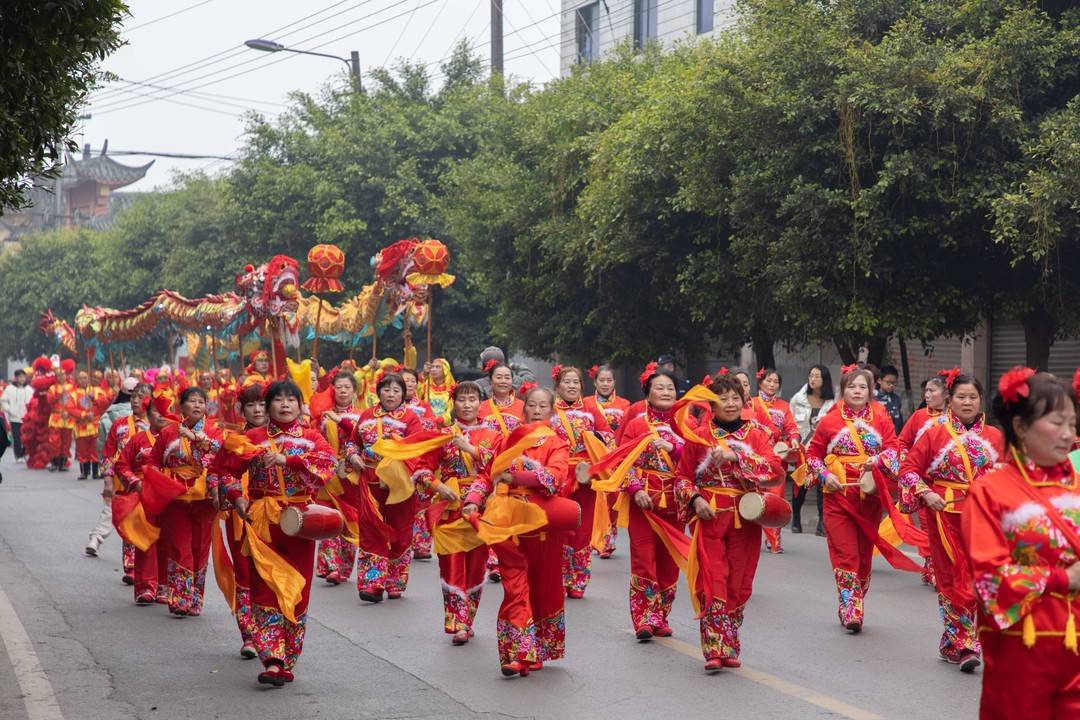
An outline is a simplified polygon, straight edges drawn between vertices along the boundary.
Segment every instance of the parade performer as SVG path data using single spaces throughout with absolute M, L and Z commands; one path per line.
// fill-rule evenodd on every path
M 617 395 L 614 371 L 609 365 L 595 365 L 587 371 L 595 386 L 595 392 L 593 399 L 597 405 L 601 409 L 614 437 L 621 439 L 621 429 L 629 418 L 625 416 L 630 407 L 629 401 Z M 603 546 L 599 551 L 599 558 L 609 559 L 616 551 L 617 529 L 616 523 L 613 519 L 603 541 Z M 608 497 L 609 506 L 613 507 L 618 497 L 617 493 L 610 493 Z
M 417 485 L 434 496 L 429 513 L 433 525 L 452 523 L 460 518 L 462 501 L 478 475 L 486 473 L 502 437 L 499 432 L 478 421 L 477 415 L 481 401 L 480 387 L 474 383 L 466 381 L 455 385 L 452 396 L 455 423 L 451 426 L 452 440 L 421 457 L 414 475 Z M 464 645 L 473 636 L 473 625 L 487 571 L 488 546 L 480 545 L 470 550 L 438 553 L 444 608 L 444 631 L 451 635 L 453 645 Z
M 486 531 L 491 529 L 486 521 L 489 515 L 511 519 L 511 524 L 501 523 L 492 544 L 499 558 L 504 596 L 498 612 L 497 633 L 501 671 L 504 676 L 524 676 L 565 655 L 565 595 L 563 591 L 561 558 L 565 532 L 580 520 L 580 508 L 560 495 L 569 481 L 569 451 L 565 442 L 550 429 L 555 397 L 549 389 L 536 387 L 525 396 L 525 423 L 501 442 L 487 474 L 479 475 L 468 492 L 462 512 Z M 479 516 L 478 507 L 485 507 L 483 516 Z
M 427 431 L 435 431 L 441 424 L 429 404 L 419 396 L 419 377 L 415 370 L 399 366 L 396 370 L 406 382 L 404 406 L 412 410 L 417 416 L 423 429 Z M 413 558 L 426 560 L 431 558 L 433 542 L 431 531 L 427 519 L 428 499 L 417 496 L 416 515 L 414 522 L 412 545 Z
M 48 445 L 51 471 L 65 471 L 70 468 L 73 437 L 75 427 L 73 398 L 74 388 L 69 378 L 76 368 L 72 359 L 65 359 L 59 363 L 59 368 L 54 368 L 55 382 L 47 391 L 49 412 L 48 421 Z
M 788 402 L 780 398 L 782 379 L 780 373 L 773 368 L 762 368 L 756 375 L 758 390 L 752 401 L 760 415 L 768 418 L 770 427 L 774 429 L 774 440 L 789 447 L 789 452 L 781 459 L 798 464 L 801 441 L 798 427 Z M 783 553 L 780 528 L 764 528 L 766 548 L 773 553 Z M 784 493 L 784 482 L 769 491 L 782 496 Z
M 575 532 L 569 534 L 564 548 L 563 575 L 567 596 L 576 599 L 583 598 L 591 576 L 594 525 L 598 495 L 589 484 L 588 463 L 605 455 L 614 439 L 603 413 L 592 397 L 582 399 L 583 376 L 579 368 L 557 365 L 552 370 L 557 397 L 550 422 L 557 435 L 567 442 L 570 452 L 570 476 L 562 492 L 581 506 L 582 522 Z M 608 529 L 606 524 L 601 531 L 605 534 Z
M 250 448 L 243 433 L 267 425 L 267 418 L 264 396 L 265 386 L 250 384 L 241 390 L 238 400 L 245 423 L 242 432 L 225 431 L 222 450 L 218 452 L 207 472 L 208 495 L 218 511 L 212 529 L 212 549 L 215 577 L 236 620 L 241 639 L 240 656 L 245 659 L 257 657 L 254 636 L 256 630 L 251 599 L 250 563 L 242 551 L 245 537 L 243 519 L 228 498 L 223 476 L 239 471 L 241 489 L 246 490 L 248 483 L 247 468 L 236 464 L 234 446 Z M 223 522 L 225 531 L 220 530 Z
M 484 370 L 489 379 L 492 390 L 492 396 L 481 404 L 479 417 L 506 437 L 520 424 L 524 416 L 524 402 L 514 395 L 513 374 L 509 365 L 494 359 L 487 361 Z
M 963 504 L 961 520 L 962 544 L 970 562 L 979 607 L 978 626 L 985 664 L 980 707 L 981 720 L 1045 719 L 1058 720 L 1080 717 L 1080 662 L 1076 627 L 1080 606 L 1080 478 L 1068 457 L 1076 430 L 1075 399 L 1064 383 L 1051 375 L 1016 367 L 1001 378 L 992 409 L 1005 434 L 1006 447 L 1004 461 L 973 484 Z
M 676 472 L 676 494 L 691 525 L 692 532 L 686 565 L 692 601 L 700 619 L 700 637 L 706 672 L 715 673 L 725 667 L 734 668 L 741 666 L 739 630 L 744 618 L 744 608 L 751 595 L 761 547 L 761 525 L 740 519 L 737 506 L 739 499 L 748 492 L 762 492 L 784 481 L 782 463 L 772 450 L 772 438 L 768 430 L 756 423 L 743 418 L 747 397 L 742 382 L 732 375 L 717 375 L 707 393 L 694 388 L 680 401 L 685 406 L 701 394 L 710 400 L 713 416 L 696 425 L 680 420 L 679 427 L 686 440 Z
M 221 420 L 226 428 L 235 430 L 241 428 L 244 422 L 238 407 L 240 387 L 227 367 L 218 368 L 215 380 L 216 387 L 218 391 L 218 401 L 220 405 Z
M 592 474 L 602 469 L 614 470 L 610 481 L 621 485 L 622 495 L 617 506 L 621 517 L 625 511 L 630 542 L 630 574 L 629 607 L 634 631 L 639 642 L 650 640 L 653 636 L 668 637 L 673 633 L 668 620 L 675 597 L 679 570 L 678 559 L 667 549 L 672 537 L 681 536 L 685 544 L 685 523 L 679 516 L 679 506 L 675 496 L 675 473 L 685 442 L 673 426 L 672 409 L 676 401 L 676 379 L 673 373 L 651 363 L 641 377 L 643 392 L 646 396 L 646 413 L 635 417 L 622 427 L 622 441 L 618 449 L 590 468 Z
M 347 440 L 360 420 L 361 412 L 357 395 L 357 382 L 355 376 L 347 371 L 339 371 L 333 379 L 332 392 L 333 409 L 322 412 L 319 421 L 322 432 L 339 461 L 337 473 L 342 485 L 344 499 L 355 507 L 359 496 L 355 471 L 350 479 L 345 461 Z M 316 575 L 332 585 L 338 585 L 350 581 L 356 559 L 356 545 L 344 537 L 337 537 L 320 541 L 318 546 Z
M 50 359 L 44 356 L 40 356 L 32 362 L 33 375 L 29 383 L 32 389 L 32 394 L 21 429 L 21 438 L 26 451 L 26 464 L 28 469 L 43 469 L 51 463 L 49 440 L 49 418 L 51 413 L 49 391 L 56 381 Z
M 301 390 L 289 379 L 272 383 L 265 391 L 265 406 L 269 424 L 246 431 L 249 447 L 242 453 L 228 452 L 229 458 L 241 458 L 240 468 L 233 459 L 221 477 L 228 500 L 247 523 L 244 551 L 250 559 L 249 568 L 255 645 L 264 668 L 257 678 L 260 683 L 280 686 L 293 680 L 293 670 L 302 651 L 314 565 L 315 542 L 300 536 L 287 536 L 277 524 L 284 508 L 307 509 L 317 491 L 330 480 L 336 464 L 335 454 L 320 433 L 300 425 L 302 398 Z M 240 477 L 245 468 L 249 478 L 245 496 Z
M 219 423 L 223 423 L 224 405 L 222 395 L 222 390 L 218 387 L 213 374 L 208 371 L 201 371 L 198 375 L 197 382 L 198 386 L 203 389 L 207 396 L 206 413 L 207 419 Z
M 102 479 L 99 470 L 100 457 L 97 446 L 100 418 L 108 404 L 108 394 L 99 385 L 91 384 L 89 374 L 83 370 L 76 374 L 76 382 L 72 397 L 72 414 L 74 421 L 75 455 L 80 469 L 79 480 L 94 479 Z
M 121 423 L 130 431 L 123 433 L 122 447 L 111 467 L 111 472 L 118 485 L 117 496 L 141 495 L 145 476 L 145 467 L 149 462 L 160 431 L 170 422 L 161 409 L 164 403 L 154 404 L 149 393 L 142 393 L 132 399 L 138 406 L 137 413 L 130 416 L 131 423 Z M 143 550 L 133 545 L 134 565 L 133 570 L 135 603 L 139 605 L 168 604 L 167 564 L 168 558 L 166 543 L 159 539 Z M 124 525 L 117 512 L 113 516 L 118 519 L 118 531 L 124 535 Z M 146 518 L 151 525 L 157 526 L 158 518 L 150 513 Z
M 357 583 L 360 598 L 368 602 L 382 602 L 384 591 L 389 599 L 400 598 L 406 589 L 412 557 L 412 543 L 417 501 L 414 492 L 399 502 L 390 503 L 390 490 L 381 483 L 376 471 L 382 459 L 372 448 L 376 441 L 386 438 L 401 439 L 423 431 L 417 413 L 403 405 L 407 386 L 401 375 L 391 373 L 382 375 L 377 385 L 378 405 L 363 412 L 346 445 L 346 456 L 351 466 L 360 473 L 358 509 L 360 513 Z
M 449 362 L 442 358 L 436 358 L 434 361 L 425 365 L 425 375 L 423 400 L 427 403 L 438 424 L 442 426 L 449 426 L 453 421 L 453 413 L 451 392 L 455 382 Z
M 144 482 L 158 480 L 161 474 L 184 487 L 184 492 L 171 501 L 161 514 L 162 537 L 168 558 L 168 603 L 170 612 L 178 616 L 197 616 L 201 614 L 215 509 L 207 495 L 206 471 L 221 447 L 222 433 L 219 426 L 205 418 L 206 394 L 200 387 L 188 387 L 179 395 L 180 418 L 171 415 L 171 409 L 159 408 L 171 422 L 160 431 L 147 465 Z M 163 407 L 168 395 L 158 395 L 156 401 Z
M 259 349 L 249 354 L 248 363 L 244 370 L 245 374 L 242 380 L 241 388 L 251 384 L 260 384 L 265 386 L 274 381 L 271 366 L 271 358 L 269 353 L 263 349 Z
M 895 432 L 891 419 L 881 406 L 872 402 L 873 377 L 870 371 L 852 365 L 844 368 L 841 383 L 841 399 L 819 423 L 807 451 L 808 474 L 807 483 L 810 488 L 821 482 L 825 487 L 824 514 L 827 541 L 839 598 L 838 614 L 841 625 L 853 634 L 861 631 L 864 620 L 864 601 L 869 588 L 874 547 L 896 568 L 917 572 L 919 567 L 879 535 L 877 528 L 882 515 L 883 493 L 887 494 L 886 476 L 894 477 L 899 470 Z M 891 517 L 898 526 L 905 522 L 886 497 Z M 873 473 L 873 480 L 859 486 L 865 473 Z
M 963 672 L 973 672 L 980 663 L 980 650 L 974 625 L 976 605 L 969 565 L 961 540 L 960 519 L 966 497 L 974 481 L 991 470 L 1003 452 L 1003 439 L 999 430 L 986 424 L 986 418 L 981 411 L 983 395 L 982 383 L 968 375 L 951 376 L 949 408 L 943 415 L 945 420 L 924 433 L 906 454 L 900 472 L 901 512 L 911 513 L 926 507 L 930 520 L 927 528 L 930 553 L 935 570 L 940 614 L 945 628 L 939 644 L 939 653 L 947 662 L 958 665 Z
M 911 415 L 898 436 L 898 446 L 900 459 L 902 464 L 906 454 L 919 438 L 932 427 L 943 422 L 945 418 L 944 412 L 948 400 L 947 371 L 942 371 L 926 381 L 923 392 L 925 407 L 917 409 Z M 924 561 L 921 577 L 923 584 L 936 587 L 936 582 L 931 554 L 928 547 L 919 549 Z M 931 528 L 932 519 L 926 507 L 921 505 L 917 512 L 922 529 Z

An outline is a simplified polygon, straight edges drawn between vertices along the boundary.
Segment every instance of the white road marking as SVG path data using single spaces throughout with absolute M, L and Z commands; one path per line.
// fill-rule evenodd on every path
M 64 720 L 60 707 L 50 682 L 40 663 L 32 643 L 7 596 L 0 586 L 0 634 L 14 670 L 17 681 L 20 687 L 29 720 Z

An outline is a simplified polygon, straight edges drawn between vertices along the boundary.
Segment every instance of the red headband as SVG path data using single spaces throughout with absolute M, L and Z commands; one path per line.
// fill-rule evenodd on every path
M 1023 398 L 1028 398 L 1030 391 L 1028 380 L 1036 374 L 1032 368 L 1017 366 L 1003 374 L 999 382 L 998 391 L 1006 406 L 1011 406 Z

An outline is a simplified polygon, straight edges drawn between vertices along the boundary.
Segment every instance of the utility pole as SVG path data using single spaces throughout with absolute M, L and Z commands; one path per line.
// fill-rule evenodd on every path
M 355 92 L 362 92 L 359 52 L 354 50 L 350 54 L 350 72 Z
M 491 56 L 490 60 L 492 77 L 503 74 L 503 0 L 490 0 L 491 4 Z

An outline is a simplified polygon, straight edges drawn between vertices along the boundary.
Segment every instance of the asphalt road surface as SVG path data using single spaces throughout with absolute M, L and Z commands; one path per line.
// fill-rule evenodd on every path
M 940 629 L 934 593 L 913 576 L 878 564 L 867 604 L 867 623 L 862 635 L 850 636 L 837 623 L 835 591 L 824 540 L 813 535 L 813 500 L 804 508 L 808 535 L 784 533 L 785 555 L 763 555 L 742 633 L 744 668 L 705 676 L 696 626 L 682 583 L 673 616 L 674 637 L 639 645 L 631 634 L 628 612 L 628 544 L 624 534 L 614 558 L 594 561 L 594 576 L 585 600 L 568 601 L 567 658 L 525 678 L 501 678 L 493 632 L 501 586 L 486 585 L 472 643 L 454 648 L 442 631 L 441 600 L 437 563 L 417 561 L 406 597 L 369 606 L 358 601 L 354 585 L 331 587 L 316 579 L 304 651 L 294 684 L 278 690 L 255 683 L 258 661 L 239 658 L 240 636 L 209 573 L 206 612 L 199 618 L 170 618 L 163 606 L 135 607 L 130 587 L 121 584 L 120 543 L 114 533 L 95 560 L 82 551 L 100 507 L 100 481 L 76 481 L 74 471 L 62 474 L 26 470 L 8 455 L 0 463 L 4 478 L 0 488 L 0 720 L 194 719 L 541 718 L 844 718 L 962 719 L 976 717 L 981 675 L 966 676 L 937 658 Z

